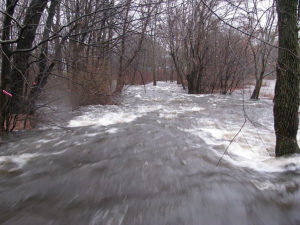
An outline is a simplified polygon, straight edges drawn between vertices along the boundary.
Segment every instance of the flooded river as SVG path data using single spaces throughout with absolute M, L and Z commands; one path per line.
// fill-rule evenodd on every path
M 249 101 L 247 95 L 244 102 L 242 95 L 236 94 L 231 96 L 209 95 L 187 95 L 177 84 L 159 83 L 157 87 L 149 86 L 133 86 L 126 89 L 121 104 L 117 106 L 94 106 L 84 107 L 66 116 L 67 120 L 55 126 L 40 127 L 34 130 L 1 137 L 0 154 L 0 225 L 171 225 L 300 225 L 300 156 L 278 159 L 274 159 L 274 145 L 275 141 L 272 111 L 273 104 L 271 100 Z M 218 162 L 232 139 L 240 129 L 245 120 L 244 111 L 248 118 L 244 127 L 217 166 Z

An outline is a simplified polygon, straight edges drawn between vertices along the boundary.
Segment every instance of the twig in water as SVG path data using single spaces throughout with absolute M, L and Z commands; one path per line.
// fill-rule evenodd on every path
M 241 126 L 239 130 L 231 140 L 229 144 L 226 148 L 224 152 L 220 158 L 217 164 L 217 168 L 218 167 L 225 154 L 226 154 L 229 148 L 234 141 L 235 139 L 239 134 L 241 132 L 247 121 L 246 117 L 242 126 Z

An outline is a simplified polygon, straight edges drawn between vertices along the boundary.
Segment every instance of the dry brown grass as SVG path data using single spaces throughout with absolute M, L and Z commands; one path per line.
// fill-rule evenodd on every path
M 260 97 L 262 97 L 266 98 L 270 100 L 273 100 L 274 98 L 274 94 L 271 94 L 267 93 L 269 94 L 265 93 L 262 92 L 260 95 Z

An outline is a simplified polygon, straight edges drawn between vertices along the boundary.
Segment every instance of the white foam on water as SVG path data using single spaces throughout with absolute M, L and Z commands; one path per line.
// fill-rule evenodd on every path
M 214 118 L 214 115 L 208 118 L 199 118 L 196 126 L 186 129 L 178 128 L 183 131 L 199 137 L 216 153 L 219 158 L 223 156 L 223 160 L 227 161 L 239 167 L 245 167 L 253 169 L 257 171 L 266 172 L 279 172 L 300 170 L 300 155 L 295 155 L 284 158 L 275 158 L 275 144 L 276 140 L 273 125 L 273 116 L 267 115 L 261 115 L 265 116 L 258 119 L 264 122 L 264 128 L 256 128 L 248 121 L 238 135 L 237 135 L 242 125 L 241 121 L 235 121 L 234 114 L 231 120 L 221 121 L 217 118 Z M 227 98 L 220 98 L 216 101 L 223 101 L 227 102 Z M 226 148 L 227 150 L 226 155 L 222 156 Z M 231 140 L 235 137 L 234 141 L 231 144 Z M 223 150 L 219 148 L 223 145 Z M 267 102 L 271 100 L 263 100 Z M 269 116 L 268 118 L 263 118 Z
M 189 112 L 199 112 L 205 110 L 205 108 L 196 106 L 192 106 L 186 107 L 180 106 L 180 107 L 176 109 L 177 108 L 169 109 L 163 109 L 159 114 L 159 118 L 171 119 L 175 119 L 176 118 L 180 115 L 184 115 L 184 113 Z
M 7 172 L 11 172 L 19 170 L 23 168 L 26 164 L 30 162 L 30 160 L 45 156 L 54 155 L 58 155 L 63 153 L 67 150 L 64 150 L 62 151 L 50 153 L 25 153 L 17 155 L 14 155 L 0 156 L 0 170 L 3 169 L 9 171 Z M 7 166 L 8 168 L 8 169 L 6 168 Z
M 100 134 L 99 133 L 99 132 L 95 133 L 85 133 L 84 136 L 89 137 L 94 137 Z
M 184 131 L 200 137 L 206 144 L 210 146 L 219 157 L 221 158 L 227 147 L 226 157 L 221 160 L 225 160 L 235 165 L 241 167 L 247 167 L 258 171 L 267 172 L 279 172 L 300 170 L 300 155 L 293 155 L 295 156 L 277 158 L 274 156 L 275 142 L 275 136 L 272 132 L 261 134 L 258 135 L 254 129 L 248 126 L 246 126 L 238 135 L 232 143 L 230 143 L 233 138 L 237 133 L 239 129 L 236 125 L 233 125 L 233 129 L 229 130 L 224 127 L 220 129 L 215 128 L 211 128 L 211 124 L 207 127 L 188 129 L 181 129 Z M 224 151 L 220 151 L 220 145 L 224 147 Z M 219 147 L 216 149 L 213 147 L 215 146 Z
M 12 172 L 20 169 L 29 161 L 34 158 L 38 157 L 41 154 L 35 153 L 26 153 L 18 155 L 0 156 L 0 168 L 4 168 L 5 166 L 9 164 L 13 164 L 13 167 L 9 169 L 9 172 Z
M 136 107 L 129 105 L 124 104 L 123 108 L 117 108 L 117 110 L 115 106 L 95 106 L 89 107 L 90 110 L 82 115 L 74 118 L 69 122 L 68 127 L 72 127 L 95 126 L 107 126 L 117 124 L 125 123 L 129 123 L 145 115 L 150 112 L 157 111 L 161 109 L 163 105 L 159 104 L 150 106 L 146 106 L 142 105 Z
M 37 143 L 43 143 L 41 144 L 47 143 L 53 141 L 53 139 L 41 139 L 36 142 Z
M 83 115 L 73 118 L 69 123 L 69 127 L 94 126 L 107 126 L 115 124 L 129 123 L 151 112 L 158 112 L 158 123 L 164 123 L 163 119 L 167 119 L 171 120 L 183 117 L 189 117 L 189 113 L 193 113 L 193 120 L 197 123 L 188 128 L 177 128 L 183 131 L 199 137 L 216 153 L 218 157 L 222 156 L 227 146 L 228 150 L 223 160 L 226 160 L 237 166 L 244 167 L 248 167 L 260 171 L 277 172 L 291 170 L 298 170 L 294 164 L 300 164 L 300 157 L 294 156 L 282 159 L 274 157 L 275 139 L 272 115 L 265 113 L 255 120 L 265 126 L 262 128 L 255 128 L 249 121 L 228 148 L 229 143 L 235 136 L 240 129 L 242 124 L 242 116 L 241 112 L 235 114 L 234 109 L 223 112 L 231 114 L 224 116 L 227 120 L 215 117 L 222 114 L 215 114 L 209 115 L 205 114 L 205 119 L 200 113 L 205 111 L 206 109 L 194 103 L 205 97 L 204 101 L 207 101 L 208 107 L 212 107 L 215 111 L 222 104 L 232 104 L 236 108 L 243 105 L 241 91 L 236 91 L 232 96 L 208 95 L 188 95 L 179 85 L 172 83 L 159 82 L 155 87 L 150 84 L 144 86 L 132 86 L 127 88 L 124 92 L 124 102 L 119 106 L 94 106 L 88 109 Z M 260 101 L 244 101 L 250 111 L 256 107 L 266 103 L 271 107 L 272 101 L 265 99 Z M 269 81 L 270 85 L 263 87 L 264 91 L 268 94 L 272 94 L 274 87 L 274 81 Z M 252 87 L 248 87 L 247 94 L 243 97 L 247 100 L 250 96 Z M 106 131 L 108 133 L 116 133 L 116 129 L 112 128 Z M 199 119 L 195 119 L 198 115 L 199 111 Z
M 262 191 L 269 190 L 274 191 L 285 192 L 289 189 L 297 189 L 298 184 L 293 182 L 279 183 L 273 183 L 270 181 L 269 180 L 263 181 L 258 182 L 258 181 L 253 180 L 251 181 L 255 186 L 255 187 Z
M 62 140 L 58 142 L 53 145 L 53 147 L 56 147 L 64 143 L 66 143 L 66 141 L 64 140 Z
M 188 112 L 196 112 L 205 110 L 206 109 L 202 107 L 198 107 L 194 106 L 193 107 L 185 109 L 182 109 Z
M 105 132 L 112 134 L 117 133 L 118 129 L 116 128 L 111 128 L 109 129 Z
M 75 127 L 90 126 L 94 125 L 99 126 L 106 126 L 114 124 L 123 123 L 128 123 L 133 121 L 139 117 L 138 115 L 135 115 L 131 113 L 119 112 L 118 113 L 110 112 L 111 113 L 106 113 L 100 117 L 98 117 L 92 113 L 85 114 L 74 119 L 70 121 L 68 126 L 71 127 Z
M 178 117 L 178 114 L 176 113 L 160 113 L 159 116 L 159 118 L 169 119 L 171 119 L 169 120 L 174 119 Z
M 131 108 L 133 114 L 141 114 L 141 116 L 142 116 L 148 113 L 156 111 L 159 111 L 164 108 L 163 107 L 161 104 L 155 104 L 157 105 L 153 105 L 149 106 L 150 105 L 143 106 L 139 106 L 135 109 L 136 108 Z

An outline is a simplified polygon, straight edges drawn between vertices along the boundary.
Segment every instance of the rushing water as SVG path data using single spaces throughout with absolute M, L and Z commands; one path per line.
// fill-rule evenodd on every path
M 283 225 L 300 224 L 300 157 L 296 155 L 288 158 L 274 159 L 274 136 L 272 110 L 273 101 L 265 99 L 258 101 L 243 100 L 242 96 L 237 94 L 230 96 L 209 95 L 189 96 L 175 84 L 159 83 L 157 87 L 148 86 L 132 86 L 125 91 L 122 104 L 115 106 L 95 106 L 85 107 L 69 115 L 69 119 L 58 127 L 45 127 L 2 137 L 0 149 L 0 224 L 7 225 L 116 225 L 122 224 L 135 225 L 183 225 L 241 225 L 245 224 L 254 225 Z M 244 122 L 244 110 L 249 118 L 244 127 L 231 145 L 218 166 L 218 162 L 233 137 L 237 134 Z

